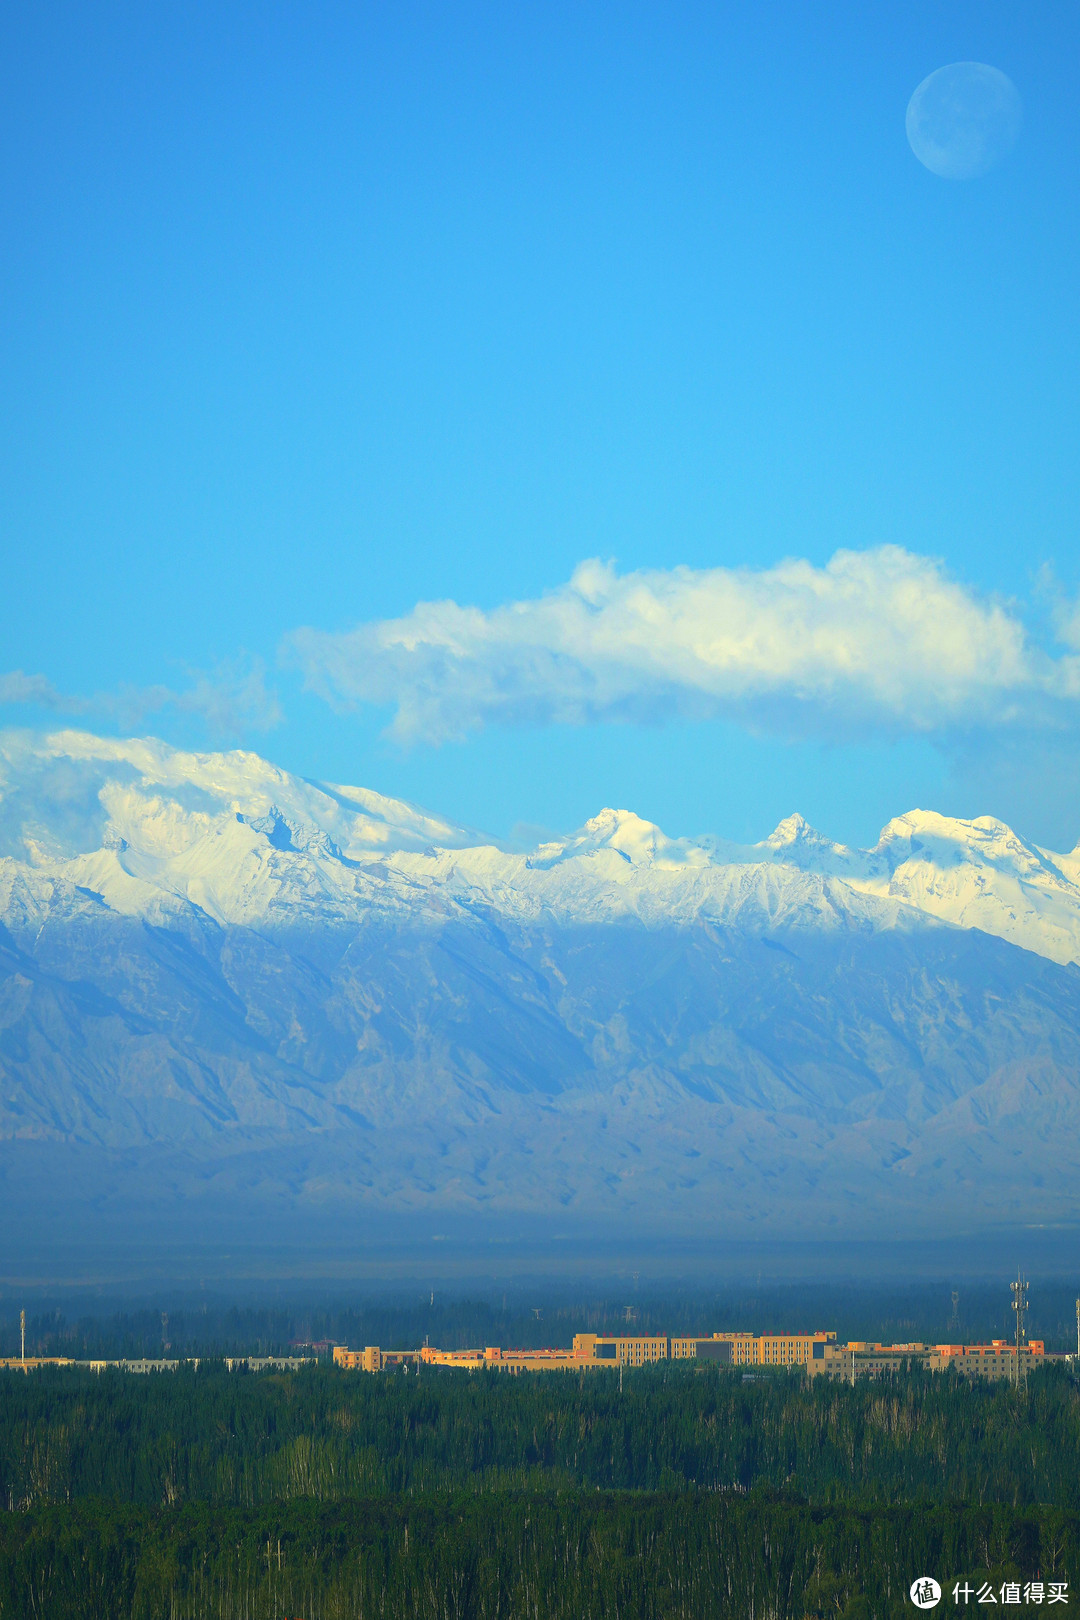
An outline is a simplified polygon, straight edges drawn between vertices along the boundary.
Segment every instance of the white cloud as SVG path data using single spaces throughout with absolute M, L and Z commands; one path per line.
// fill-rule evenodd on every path
M 25 704 L 69 714 L 108 716 L 126 729 L 138 727 L 147 715 L 169 709 L 200 716 L 214 735 L 238 736 L 249 730 L 270 730 L 282 720 L 277 695 L 266 686 L 264 667 L 260 661 L 237 660 L 220 666 L 211 674 L 192 670 L 192 686 L 179 690 L 162 685 L 122 688 L 116 693 L 99 693 L 89 697 L 62 693 L 43 675 L 14 671 L 0 675 L 0 704 Z
M 86 712 L 89 706 L 88 700 L 66 695 L 57 690 L 45 676 L 38 674 L 27 674 L 21 670 L 0 674 L 0 704 L 27 704 L 67 713 Z
M 220 735 L 239 735 L 249 730 L 267 731 L 281 723 L 282 713 L 276 692 L 266 686 L 264 666 L 260 660 L 244 661 L 238 660 L 221 665 L 211 674 L 193 672 L 193 685 L 185 691 L 167 693 L 163 701 L 183 712 L 198 714 L 212 731 Z
M 535 600 L 512 603 L 488 612 L 447 601 L 421 603 L 407 616 L 336 633 L 304 627 L 286 639 L 286 656 L 301 666 L 307 685 L 338 706 L 393 705 L 392 733 L 403 741 L 457 739 L 487 724 L 519 725 L 619 720 L 653 724 L 676 718 L 727 717 L 776 732 L 847 736 L 873 730 L 935 734 L 1012 722 L 1061 723 L 1080 698 L 1080 658 L 1073 651 L 1055 658 L 1031 642 L 1017 608 L 980 595 L 949 577 L 939 561 L 889 546 L 863 552 L 839 551 L 823 569 L 795 559 L 767 569 L 653 570 L 620 575 L 599 560 L 582 563 L 568 583 Z

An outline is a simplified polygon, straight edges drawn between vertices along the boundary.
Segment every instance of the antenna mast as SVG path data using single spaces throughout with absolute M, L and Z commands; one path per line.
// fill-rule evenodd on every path
M 20 1312 L 21 1361 L 25 1364 L 25 1332 L 26 1318 L 25 1307 Z M 1078 1301 L 1078 1321 L 1080 1321 L 1080 1301 Z
M 1016 1354 L 1015 1377 L 1018 1388 L 1021 1381 L 1021 1347 L 1026 1339 L 1024 1320 L 1027 1310 L 1028 1283 L 1018 1271 L 1018 1279 L 1009 1286 L 1013 1295 L 1012 1307 L 1016 1315 Z M 1026 1385 L 1026 1366 L 1024 1370 L 1025 1375 L 1024 1380 Z

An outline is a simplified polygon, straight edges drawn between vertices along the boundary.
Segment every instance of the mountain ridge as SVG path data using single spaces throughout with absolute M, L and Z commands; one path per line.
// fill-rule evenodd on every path
M 765 913 L 776 903 L 777 883 L 745 877 L 750 868 L 782 868 L 789 903 L 817 910 L 825 927 L 839 905 L 866 920 L 869 902 L 881 902 L 881 926 L 893 926 L 901 906 L 940 923 L 986 931 L 1059 962 L 1080 961 L 1080 854 L 1043 851 L 991 816 L 964 821 L 917 809 L 892 819 L 871 850 L 855 850 L 827 839 L 796 813 L 758 844 L 743 845 L 713 837 L 673 839 L 629 810 L 604 809 L 576 832 L 523 853 L 406 803 L 362 789 L 296 779 L 250 753 L 192 754 L 144 738 L 127 743 L 68 731 L 35 742 L 21 733 L 0 738 L 0 918 L 47 916 L 61 894 L 95 896 L 119 915 L 169 915 L 191 905 L 221 923 L 250 923 L 285 906 L 300 915 L 357 919 L 367 906 L 415 905 L 422 891 L 519 910 L 553 908 L 570 917 L 602 911 L 687 919 L 709 905 L 739 907 L 756 881 Z M 84 814 L 76 826 L 67 794 L 65 826 L 58 830 L 18 811 L 30 787 L 48 795 L 49 767 L 55 774 L 81 766 Z M 800 890 L 799 872 L 818 882 Z
M 261 1208 L 270 1232 L 302 1214 L 334 1225 L 437 1211 L 498 1223 L 535 1218 L 623 1229 L 838 1232 L 855 1215 L 866 1229 L 980 1228 L 997 1219 L 1073 1220 L 1080 1158 L 1080 874 L 1073 856 L 1040 850 L 989 816 L 968 823 L 917 810 L 890 821 L 872 851 L 848 850 L 792 815 L 758 845 L 671 838 L 630 811 L 604 810 L 572 835 L 517 852 L 416 807 L 363 790 L 301 781 L 247 753 L 192 755 L 146 739 L 127 742 L 65 733 L 0 738 L 0 1177 L 21 1186 L 31 1164 L 56 1166 L 36 1205 L 65 1209 L 82 1186 L 81 1222 L 161 1202 L 221 1229 Z

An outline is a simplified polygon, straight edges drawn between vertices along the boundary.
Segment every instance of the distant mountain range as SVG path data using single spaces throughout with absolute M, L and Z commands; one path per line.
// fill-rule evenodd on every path
M 1076 1220 L 1080 1191 L 1080 856 L 1038 849 L 992 818 L 966 822 L 916 810 L 892 820 L 869 852 L 834 844 L 793 815 L 757 846 L 670 837 L 626 810 L 603 810 L 577 833 L 524 854 L 371 790 L 299 780 L 250 753 L 188 754 L 149 739 L 119 741 L 69 733 L 0 736 L 0 1167 L 10 1207 L 90 1228 L 179 1219 L 210 1233 L 244 1216 L 268 1237 L 295 1221 L 363 1234 L 405 1218 L 452 1217 L 486 1230 L 765 1235 L 924 1234 Z

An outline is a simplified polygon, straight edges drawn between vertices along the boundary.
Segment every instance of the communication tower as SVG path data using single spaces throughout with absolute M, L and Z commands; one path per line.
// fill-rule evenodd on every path
M 952 1313 L 948 1326 L 948 1330 L 953 1337 L 958 1337 L 960 1328 L 959 1313 L 958 1309 L 960 1297 L 958 1290 L 952 1289 L 951 1294 Z
M 21 1351 L 21 1359 L 25 1364 L 25 1336 L 26 1314 L 24 1308 L 20 1310 L 20 1329 Z M 1078 1320 L 1080 1320 L 1080 1302 L 1078 1302 Z
M 1076 1303 L 1077 1331 L 1077 1359 L 1080 1363 L 1080 1298 L 1077 1298 Z
M 1025 1318 L 1028 1307 L 1028 1283 L 1018 1271 L 1017 1280 L 1009 1285 L 1013 1296 L 1012 1306 L 1016 1319 L 1016 1353 L 1015 1376 L 1018 1387 L 1022 1378 L 1026 1381 L 1026 1366 L 1022 1374 L 1021 1365 L 1021 1347 L 1026 1341 Z

